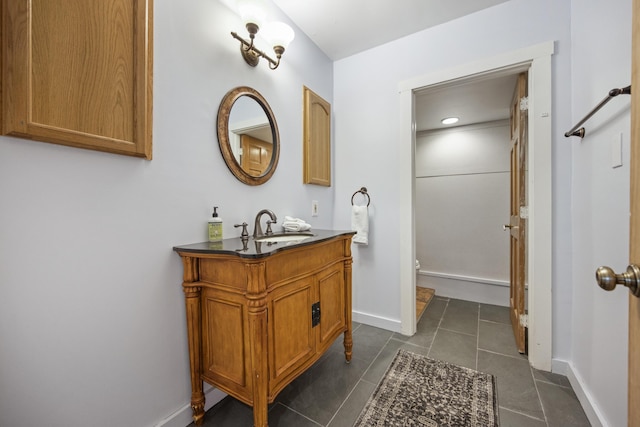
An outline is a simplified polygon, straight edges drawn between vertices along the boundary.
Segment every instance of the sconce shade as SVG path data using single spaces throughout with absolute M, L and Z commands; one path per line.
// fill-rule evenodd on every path
M 279 46 L 286 49 L 291 41 L 295 38 L 295 34 L 292 28 L 286 24 L 282 22 L 270 22 L 265 25 L 263 31 L 263 36 L 270 45 L 274 47 Z
M 261 56 L 268 61 L 270 69 L 275 70 L 279 66 L 282 55 L 289 44 L 293 39 L 295 34 L 291 27 L 281 22 L 266 22 L 265 8 L 262 0 L 238 0 L 237 5 L 243 21 L 249 34 L 249 41 L 245 40 L 235 32 L 231 32 L 232 37 L 241 42 L 240 48 L 242 57 L 250 66 L 255 67 L 258 63 Z M 276 55 L 276 61 L 254 45 L 255 37 L 259 30 L 262 30 L 263 38 L 271 44 Z
M 239 0 L 237 4 L 240 15 L 242 20 L 245 25 L 250 24 L 254 24 L 260 28 L 263 26 L 266 21 L 266 17 L 265 8 L 261 1 L 253 0 Z

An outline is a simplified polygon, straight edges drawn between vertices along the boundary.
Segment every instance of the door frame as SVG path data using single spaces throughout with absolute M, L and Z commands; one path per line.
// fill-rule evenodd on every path
M 400 278 L 401 334 L 412 335 L 416 332 L 415 311 L 415 267 L 416 251 L 415 228 L 415 112 L 414 92 L 425 88 L 488 75 L 499 72 L 515 72 L 520 69 L 528 70 L 529 102 L 528 150 L 529 234 L 527 249 L 528 277 L 528 322 L 529 362 L 534 368 L 551 371 L 552 349 L 552 130 L 551 122 L 552 88 L 551 57 L 554 53 L 554 42 L 550 41 L 526 48 L 413 78 L 399 83 L 400 106 L 400 135 L 399 154 L 401 167 L 400 204 L 400 217 L 408 220 L 400 222 Z

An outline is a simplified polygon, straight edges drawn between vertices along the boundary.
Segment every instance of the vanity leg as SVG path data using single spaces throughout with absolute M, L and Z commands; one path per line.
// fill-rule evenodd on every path
M 193 418 L 195 425 L 202 425 L 204 414 L 205 399 L 203 391 L 203 382 L 201 378 L 202 366 L 201 352 L 200 313 L 200 294 L 201 288 L 184 286 L 186 305 L 187 321 L 191 383 L 192 387 L 191 404 Z
M 194 424 L 200 426 L 203 422 L 205 402 L 205 397 L 203 391 L 203 382 L 201 377 L 202 367 L 202 340 L 200 327 L 201 321 L 201 305 L 200 301 L 201 291 L 201 287 L 193 285 L 198 279 L 198 259 L 187 257 L 183 257 L 184 273 L 183 289 L 185 296 L 188 339 L 190 366 L 190 376 L 192 389 L 191 400 L 191 405 Z
M 345 358 L 347 363 L 351 362 L 353 345 L 352 334 L 352 262 L 350 248 L 351 250 L 351 238 L 345 240 L 345 254 L 348 258 L 344 263 L 345 302 L 345 312 L 346 330 L 344 333 L 344 338 Z
M 252 350 L 253 378 L 253 405 L 254 427 L 268 427 L 268 403 L 267 399 L 268 389 L 267 353 L 266 355 L 267 345 L 266 310 L 259 313 L 250 313 L 252 330 Z
M 353 344 L 351 327 L 348 327 L 347 332 L 346 330 L 344 334 L 344 338 L 345 358 L 347 363 L 350 363 L 352 356 L 352 350 Z
M 267 337 L 268 333 L 267 320 L 267 301 L 265 264 L 261 263 L 249 266 L 249 286 L 246 296 L 248 303 L 249 336 L 250 342 L 251 366 L 253 386 L 253 405 L 254 427 L 268 427 L 268 365 L 267 361 L 268 353 L 268 346 Z

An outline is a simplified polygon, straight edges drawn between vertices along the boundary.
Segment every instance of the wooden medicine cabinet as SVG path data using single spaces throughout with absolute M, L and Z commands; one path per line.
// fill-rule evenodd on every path
M 1 8 L 1 60 L 2 97 L 1 134 L 65 145 L 152 159 L 152 39 L 153 31 L 152 0 L 3 0 Z
M 325 186 L 331 186 L 331 108 L 329 103 L 318 95 L 305 86 L 303 89 L 303 183 L 308 184 L 313 184 Z

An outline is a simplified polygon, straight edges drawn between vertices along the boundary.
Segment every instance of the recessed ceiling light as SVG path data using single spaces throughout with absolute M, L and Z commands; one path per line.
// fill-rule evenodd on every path
M 458 117 L 449 117 L 441 120 L 441 123 L 445 125 L 448 125 L 456 123 L 460 120 L 459 119 Z

